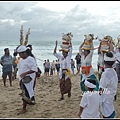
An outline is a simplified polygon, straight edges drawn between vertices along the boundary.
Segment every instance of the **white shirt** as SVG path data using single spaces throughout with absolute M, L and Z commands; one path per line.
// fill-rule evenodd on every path
M 116 62 L 115 63 L 120 63 L 118 61 L 120 61 L 120 53 L 119 50 L 116 48 L 114 52 L 115 53 Z M 117 61 L 117 60 L 119 60 Z
M 20 76 L 21 74 L 30 70 L 36 71 L 37 73 L 37 67 L 36 62 L 34 58 L 30 56 L 29 55 L 26 59 L 20 58 L 18 65 L 18 72 L 19 82 L 22 78 Z M 33 79 L 28 83 L 24 83 L 29 93 L 30 97 L 34 96 L 34 92 L 32 88 L 33 88 L 34 81 L 36 73 L 35 72 L 27 75 L 28 77 L 28 75 Z
M 84 93 L 82 98 L 80 102 L 80 106 L 84 108 L 81 115 L 81 118 L 100 118 L 99 107 L 100 104 L 98 91 L 94 91 L 92 92 L 88 91 Z
M 51 64 L 52 68 L 55 68 L 55 62 L 52 62 Z
M 104 68 L 104 55 L 102 51 L 100 55 L 99 53 L 98 60 L 98 62 L 99 66 L 103 68 Z M 102 73 L 102 69 L 100 67 L 98 73 L 99 72 L 100 73 Z
M 61 69 L 66 69 L 70 68 L 71 71 L 71 65 L 70 61 L 71 63 L 72 52 L 72 48 L 70 46 L 68 54 L 66 58 L 62 57 L 64 56 L 57 53 L 53 54 L 56 58 L 57 57 L 60 63 L 60 69 L 61 67 L 60 71 L 59 76 L 60 80 L 62 77 L 62 70 Z
M 114 96 L 115 96 L 117 91 L 118 79 L 116 71 L 112 68 L 105 68 L 105 70 L 102 74 L 99 85 L 99 88 L 101 88 L 105 89 L 105 91 L 100 97 L 101 102 L 101 106 L 100 106 L 102 114 L 106 117 L 110 116 L 112 114 L 114 110 L 114 103 L 113 105 Z
M 103 53 L 102 53 L 98 55 L 98 62 L 99 66 L 104 67 L 104 60 Z

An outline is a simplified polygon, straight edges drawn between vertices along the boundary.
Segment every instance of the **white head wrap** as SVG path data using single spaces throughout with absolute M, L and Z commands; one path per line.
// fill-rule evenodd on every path
M 104 60 L 107 61 L 114 61 L 115 59 L 114 54 L 112 58 L 105 55 L 107 54 L 105 52 L 104 56 Z
M 22 45 L 18 47 L 17 52 L 18 53 L 26 51 L 27 48 L 25 48 L 27 47 Z
M 94 84 L 89 82 L 89 80 L 88 82 L 86 78 L 84 83 L 85 85 L 86 86 L 90 88 L 96 88 L 96 84 L 95 86 Z

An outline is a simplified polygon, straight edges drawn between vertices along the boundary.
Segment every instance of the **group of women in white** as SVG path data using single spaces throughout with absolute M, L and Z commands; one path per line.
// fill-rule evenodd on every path
M 116 114 L 113 101 L 117 93 L 117 89 L 118 83 L 120 80 L 120 76 L 119 78 L 120 72 L 120 62 L 119 64 L 120 58 L 120 47 L 119 40 L 116 45 L 114 44 L 111 38 L 110 40 L 108 36 L 105 36 L 101 41 L 97 49 L 98 49 L 98 74 L 99 72 L 98 80 L 94 74 L 94 71 L 92 67 L 92 58 L 93 52 L 96 48 L 93 47 L 93 43 L 92 40 L 94 39 L 88 39 L 92 42 L 90 44 L 90 49 L 88 49 L 88 45 L 86 45 L 85 44 L 85 39 L 84 41 L 80 46 L 80 52 L 82 56 L 81 61 L 81 67 L 80 82 L 81 90 L 83 91 L 83 95 L 81 100 L 80 103 L 80 109 L 78 115 L 79 117 L 84 118 L 100 118 L 100 111 L 101 113 L 103 118 L 114 118 Z
M 93 34 L 87 34 L 89 35 L 85 35 L 85 38 L 82 44 L 80 45 L 79 52 L 81 56 L 81 65 L 80 82 L 80 86 L 82 93 L 81 97 L 82 96 L 80 103 L 80 109 L 78 113 L 78 116 L 82 118 L 100 118 L 100 111 L 101 113 L 103 118 L 114 118 L 116 114 L 116 113 L 113 102 L 115 97 L 117 93 L 117 89 L 118 83 L 120 80 L 119 76 L 120 74 L 119 67 L 120 69 L 120 63 L 119 65 L 120 57 L 120 46 L 119 42 L 115 45 L 110 36 L 106 36 L 103 38 L 98 46 L 98 48 L 94 48 L 93 41 Z M 70 46 L 69 51 L 66 51 L 63 47 L 62 50 L 62 55 L 58 55 L 56 52 L 57 46 L 57 41 L 54 51 L 54 55 L 59 59 L 60 63 L 61 70 L 60 75 L 60 79 L 59 77 L 60 83 L 61 96 L 60 100 L 64 100 L 64 94 L 68 93 L 68 97 L 72 96 L 71 95 L 71 79 L 69 69 L 70 71 L 70 60 L 71 58 L 72 44 L 70 40 Z M 98 79 L 94 72 L 94 70 L 92 66 L 92 57 L 95 49 L 98 49 L 98 54 L 99 58 L 98 65 L 98 72 L 99 74 Z M 66 44 L 65 41 L 64 44 Z

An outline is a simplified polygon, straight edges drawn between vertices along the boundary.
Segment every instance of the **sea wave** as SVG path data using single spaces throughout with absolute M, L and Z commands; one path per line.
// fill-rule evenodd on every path
M 33 53 L 35 56 L 37 61 L 37 65 L 39 66 L 42 71 L 43 71 L 43 64 L 44 60 L 45 60 L 49 59 L 51 63 L 53 60 L 57 60 L 57 59 L 53 54 L 54 49 L 55 45 L 55 41 L 51 40 L 53 41 L 49 41 L 45 40 L 47 41 L 33 41 L 28 43 L 31 44 L 32 44 L 33 48 Z M 11 55 L 13 56 L 14 49 L 19 45 L 19 41 L 18 40 L 14 41 L 2 40 L 0 42 L 1 43 L 0 46 L 0 58 L 3 54 L 4 56 L 4 48 L 9 48 L 10 52 Z M 81 43 L 80 41 L 72 41 L 73 45 L 72 59 L 76 60 L 75 59 L 76 54 L 79 52 L 79 47 Z M 94 69 L 98 68 L 97 67 L 97 61 L 98 59 L 97 50 L 95 50 L 93 56 L 92 64 Z M 59 52 L 61 41 L 59 41 L 58 45 L 57 52 L 62 53 L 60 52 Z M 94 41 L 94 46 L 97 47 L 98 47 L 99 43 L 96 41 Z M 2 67 L 0 64 L 0 72 L 2 72 Z

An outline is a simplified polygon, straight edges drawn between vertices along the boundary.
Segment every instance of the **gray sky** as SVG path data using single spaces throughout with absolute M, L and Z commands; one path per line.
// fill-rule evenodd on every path
M 20 35 L 20 29 L 22 24 L 24 28 L 24 37 L 29 27 L 30 29 L 31 27 L 29 38 L 31 40 L 56 40 L 56 39 L 60 40 L 62 37 L 62 33 L 66 33 L 71 32 L 73 33 L 73 39 L 76 40 L 83 40 L 85 34 L 89 34 L 90 33 L 94 34 L 94 36 L 98 36 L 101 38 L 105 35 L 110 35 L 115 39 L 117 39 L 118 35 L 120 35 L 120 1 L 67 1 L 34 1 L 30 2 L 30 1 L 23 2 L 18 1 L 14 2 L 1 1 L 0 4 L 0 40 L 7 40 L 12 39 L 14 40 L 19 39 Z

